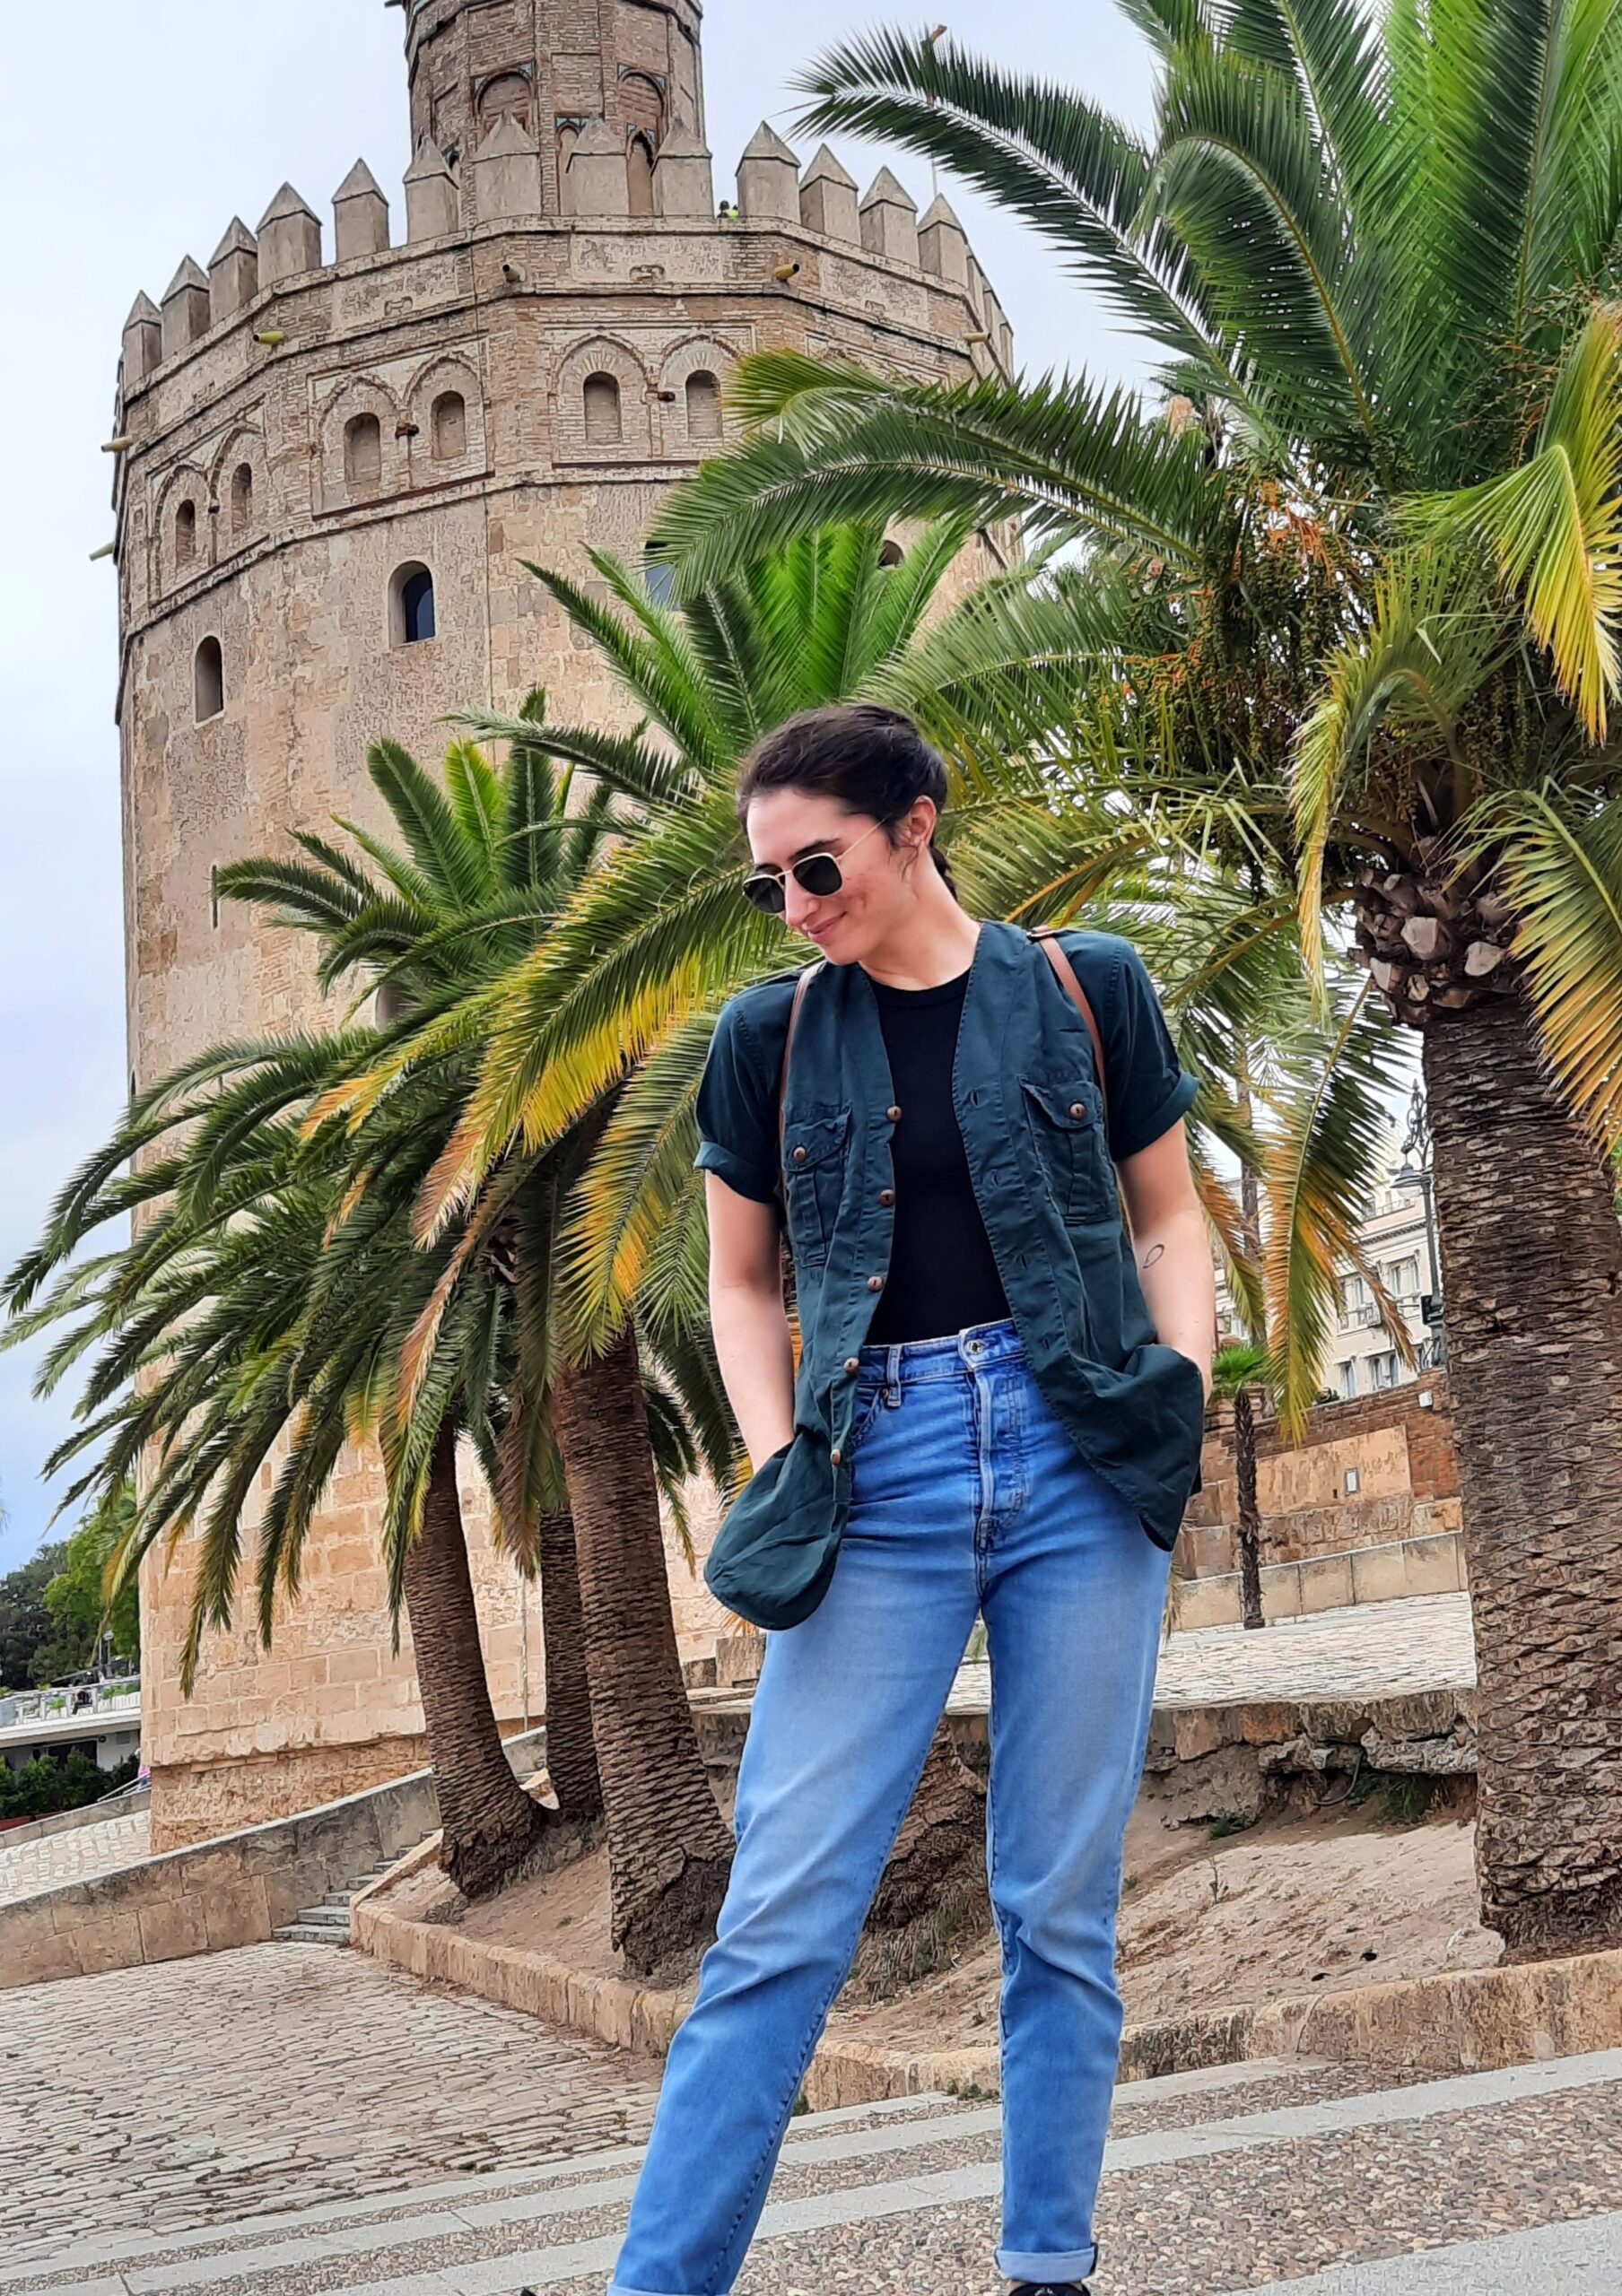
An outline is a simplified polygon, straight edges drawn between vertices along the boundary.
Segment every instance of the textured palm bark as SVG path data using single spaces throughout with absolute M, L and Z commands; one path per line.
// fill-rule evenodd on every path
M 447 1431 L 435 1446 L 420 1535 L 406 1553 L 406 1594 L 442 1831 L 440 1864 L 467 1899 L 481 1897 L 550 1861 L 557 1820 L 521 1788 L 507 1759 L 491 1700 L 481 1648 L 457 1480 L 455 1435 Z
M 1482 1002 L 1457 1021 L 1442 1014 L 1424 1034 L 1424 1064 L 1433 1139 L 1453 1413 L 1479 1680 L 1477 1862 L 1485 1923 L 1501 1933 L 1513 1959 L 1622 1944 L 1622 1245 L 1613 1178 L 1600 1148 L 1572 1121 L 1541 1071 L 1520 996 Z
M 991 1917 L 985 1861 L 986 1786 L 959 1757 L 949 1726 L 943 1718 L 933 1741 L 919 1786 L 875 1896 L 851 1976 L 857 1988 L 873 1994 L 920 1978 L 943 1963 L 955 1942 L 989 1927 Z
M 729 1870 L 733 1845 L 707 1780 L 680 1667 L 671 1611 L 655 1477 L 635 1340 L 628 1326 L 601 1357 L 559 1370 L 553 1387 L 553 1422 L 568 1486 L 578 1552 L 583 1642 L 597 1752 L 606 1807 L 613 1942 L 632 1970 L 651 1976 L 688 1966 L 712 1934 Z
M 592 1730 L 589 1692 L 583 1644 L 580 1593 L 573 1519 L 566 1509 L 543 1515 L 537 1528 L 545 1661 L 547 1770 L 561 1815 L 592 1820 L 603 1814 L 603 1794 Z
M 1238 1508 L 1236 1530 L 1243 1623 L 1246 1629 L 1259 1629 L 1266 1624 L 1262 1603 L 1260 1557 L 1260 1520 L 1258 1500 L 1257 1457 L 1254 1416 L 1249 1391 L 1240 1387 L 1234 1397 L 1235 1459 Z

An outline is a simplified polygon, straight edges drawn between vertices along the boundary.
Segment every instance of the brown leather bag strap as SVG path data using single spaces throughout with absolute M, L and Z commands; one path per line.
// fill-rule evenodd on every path
M 1099 1089 L 1103 1104 L 1105 1137 L 1108 1141 L 1108 1106 L 1104 1057 L 1101 1034 L 1094 1012 L 1068 957 L 1061 946 L 1053 927 L 1031 929 L 1028 937 L 1041 945 L 1067 996 L 1078 1010 L 1087 1028 L 1093 1045 Z
M 787 1096 L 790 1056 L 804 997 L 812 977 L 821 970 L 826 961 L 819 961 L 802 970 L 796 983 L 786 1036 L 780 1074 L 778 1099 L 778 1123 L 780 1154 L 780 1184 L 783 1186 L 786 1209 L 785 1139 Z

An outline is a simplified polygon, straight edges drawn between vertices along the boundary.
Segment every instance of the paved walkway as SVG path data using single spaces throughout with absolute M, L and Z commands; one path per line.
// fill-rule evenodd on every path
M 1476 1677 L 1469 1596 L 1461 1592 L 1337 1609 L 1275 1622 L 1261 1631 L 1226 1626 L 1175 1633 L 1162 1642 L 1155 1692 L 1157 1707 L 1191 1707 L 1239 1702 L 1360 1698 L 1474 1687 Z M 950 1700 L 954 1711 L 985 1711 L 990 1700 L 990 1668 L 983 1662 L 961 1667 Z
M 145 1859 L 149 1854 L 149 1812 L 137 1812 L 7 1847 L 5 1835 L 0 1834 L 0 1905 L 60 1885 L 84 1881 Z
M 437 1994 L 355 1956 L 267 1947 L 5 1996 L 0 2148 L 7 2239 L 0 2249 L 0 2296 L 517 2296 L 520 2289 L 600 2296 L 619 2239 L 653 2100 L 650 2070 L 486 2005 Z M 1385 2084 L 1368 2070 L 1286 2062 L 1225 2067 L 1119 2091 L 1098 2213 L 1103 2296 L 1594 2296 L 1622 2284 L 1622 2051 L 1450 2080 Z M 1002 2296 L 991 2263 L 1001 2171 L 997 2108 L 938 2097 L 796 2120 L 737 2296 Z

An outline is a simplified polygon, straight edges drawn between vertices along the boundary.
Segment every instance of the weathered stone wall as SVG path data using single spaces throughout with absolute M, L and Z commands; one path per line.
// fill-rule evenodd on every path
M 511 710 L 539 683 L 560 717 L 624 722 L 606 671 L 522 562 L 530 559 L 592 583 L 589 545 L 635 554 L 661 491 L 715 449 L 712 396 L 686 387 L 761 346 L 788 345 L 935 378 L 1008 368 L 1007 322 L 944 203 L 920 224 L 896 184 L 882 178 L 865 206 L 831 161 L 802 192 L 792 155 L 764 133 L 740 179 L 741 219 L 717 222 L 702 141 L 695 6 L 679 0 L 652 9 L 526 0 L 478 8 L 426 0 L 408 14 L 414 128 L 442 142 L 419 147 L 407 189 L 408 243 L 392 246 L 382 194 L 362 169 L 343 187 L 338 264 L 325 264 L 318 218 L 284 190 L 255 236 L 234 225 L 204 280 L 194 265 L 157 309 L 142 299 L 126 327 L 116 467 L 131 1081 L 145 1085 L 212 1040 L 338 1021 L 349 997 L 316 997 L 308 944 L 213 897 L 216 869 L 342 816 L 384 825 L 363 765 L 369 742 L 388 733 L 432 761 L 447 741 L 446 715 L 474 704 Z M 195 1699 L 176 1686 L 193 1565 L 187 1547 L 144 1574 L 145 1754 L 153 1773 L 153 1843 L 166 1848 L 373 1783 L 422 1760 L 422 1724 L 407 1631 L 393 1652 L 379 1546 L 379 1474 L 371 1458 L 347 1458 L 307 1546 L 300 1597 L 279 1606 L 268 1653 L 248 1624 L 209 1639 Z M 484 1495 L 470 1475 L 464 1491 L 487 1668 L 502 1726 L 519 1727 L 525 1706 L 519 1587 L 492 1546 Z M 684 1655 L 702 1653 L 727 1622 L 671 1544 L 673 1595 Z M 419 563 L 433 575 L 437 630 L 430 642 L 402 644 L 396 592 L 400 570 Z M 662 74 L 659 216 L 635 213 L 634 144 Z M 588 378 L 618 383 L 617 436 L 587 422 Z M 199 709 L 198 649 L 218 644 L 224 706 Z M 978 539 L 955 575 L 959 591 L 1000 561 L 998 544 Z M 540 1622 L 529 1598 L 528 1709 L 543 1704 Z M 580 75 L 585 56 L 601 66 L 595 95 Z
M 1261 1518 L 1260 1558 L 1264 1566 L 1304 1563 L 1356 1550 L 1459 1532 L 1461 1525 L 1458 1473 L 1451 1431 L 1451 1399 L 1446 1372 L 1427 1371 L 1418 1379 L 1379 1394 L 1319 1405 L 1310 1415 L 1299 1446 L 1285 1446 L 1271 1418 L 1258 1420 L 1258 1502 Z M 1234 1535 L 1238 1508 L 1232 1405 L 1221 1405 L 1211 1414 L 1202 1459 L 1203 1489 L 1190 1500 L 1174 1567 L 1186 1578 L 1221 1575 L 1238 1568 Z M 1357 1477 L 1356 1489 L 1348 1488 L 1348 1470 Z

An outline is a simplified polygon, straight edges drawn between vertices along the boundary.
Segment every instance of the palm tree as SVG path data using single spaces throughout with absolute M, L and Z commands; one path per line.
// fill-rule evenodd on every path
M 1622 1770 L 1614 1665 L 1622 1602 L 1609 1561 L 1622 1528 L 1622 1264 L 1611 1161 L 1622 1139 L 1622 807 L 1611 735 L 1622 504 L 1622 316 L 1615 300 L 1622 187 L 1622 12 L 1613 0 L 1405 1 L 1373 16 L 1352 1 L 1129 0 L 1157 57 L 1155 131 L 1141 140 L 1079 93 L 1016 78 L 946 43 L 877 31 L 834 51 L 808 78 L 810 125 L 890 136 L 958 171 L 1033 223 L 1160 353 L 1161 404 L 1066 380 L 923 388 L 774 354 L 745 370 L 739 405 L 768 428 L 672 500 L 655 529 L 689 582 L 832 517 L 1025 515 L 1032 532 L 1081 541 L 1087 562 L 1071 587 L 1082 708 L 1046 696 L 1053 730 L 1084 757 L 1122 716 L 1151 711 L 1185 804 L 1270 853 L 1296 881 L 1306 968 L 1322 985 L 1327 912 L 1348 921 L 1376 998 L 1420 1039 L 1431 1118 L 1482 1709 L 1478 1865 L 1485 1918 L 1522 1957 L 1622 1937 Z M 1559 1369 L 1529 1394 L 1528 1356 Z
M 1266 1383 L 1269 1367 L 1266 1351 L 1249 1344 L 1227 1344 L 1219 1351 L 1214 1362 L 1214 1396 L 1233 1404 L 1238 1514 L 1235 1538 L 1239 1568 L 1242 1622 L 1248 1630 L 1265 1626 L 1260 1563 L 1260 1516 L 1257 1495 L 1257 1462 L 1251 1388 Z
M 467 1057 L 418 1067 L 351 1141 L 322 1108 L 336 1087 L 531 942 L 600 848 L 613 819 L 604 798 L 578 816 L 531 735 L 518 744 L 501 778 L 468 746 L 451 752 L 443 792 L 392 744 L 373 750 L 371 774 L 402 834 L 403 849 L 353 831 L 362 858 L 310 837 L 299 859 L 247 862 L 222 874 L 222 888 L 318 936 L 327 988 L 358 970 L 386 1008 L 384 1026 L 217 1049 L 142 1098 L 118 1136 L 63 1193 L 42 1245 L 12 1275 L 13 1340 L 63 1318 L 72 1323 L 44 1367 L 50 1383 L 100 1342 L 83 1409 L 90 1422 L 58 1457 L 95 1456 L 77 1490 L 109 1484 L 138 1459 L 158 1455 L 122 1557 L 126 1578 L 160 1535 L 170 1541 L 204 1517 L 183 1676 L 189 1692 L 206 1626 L 231 1619 L 247 1494 L 279 1446 L 286 1452 L 257 1542 L 259 1627 L 269 1641 L 277 1592 L 296 1593 L 301 1549 L 345 1438 L 380 1434 L 388 1480 L 386 1537 L 393 1602 L 409 1610 L 441 1801 L 447 1867 L 469 1897 L 578 1845 L 603 1805 L 586 1688 L 567 1473 L 554 1422 L 559 1377 L 553 1306 L 559 1206 L 579 1177 L 580 1137 L 509 1168 L 493 1218 L 448 1231 L 429 1253 L 417 1248 L 410 1215 L 459 1106 Z M 541 1564 L 547 1648 L 549 1767 L 565 1831 L 518 1788 L 501 1749 L 484 1674 L 461 1521 L 455 1459 L 462 1434 L 478 1448 L 501 1533 L 524 1567 Z M 686 1425 L 716 1422 L 715 1380 L 690 1350 L 670 1387 L 661 1374 L 639 1396 L 644 1449 L 680 1514 L 682 1484 L 700 1462 Z M 135 1241 L 86 1268 L 67 1264 L 94 1229 L 133 1210 L 145 1216 Z

